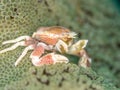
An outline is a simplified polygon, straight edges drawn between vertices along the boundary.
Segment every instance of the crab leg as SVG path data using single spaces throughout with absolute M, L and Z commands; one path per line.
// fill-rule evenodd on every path
M 39 58 L 44 52 L 44 48 L 41 44 L 40 46 L 37 46 L 31 54 L 30 57 L 32 60 L 33 65 L 36 65 L 37 62 L 39 62 Z
M 29 39 L 31 37 L 29 36 L 21 36 L 13 40 L 4 41 L 2 44 L 4 45 L 5 44 L 11 43 L 15 43 L 20 41 L 24 39 Z
M 30 58 L 34 58 L 38 57 L 38 58 L 44 53 L 45 49 L 48 49 L 46 44 L 42 43 L 38 43 L 33 52 L 31 53 Z
M 16 67 L 22 59 L 27 53 L 28 51 L 33 49 L 35 48 L 31 45 L 27 47 L 26 47 L 19 58 L 16 60 L 15 65 Z
M 32 58 L 36 57 L 40 57 L 44 52 L 44 48 L 41 46 L 37 46 L 32 53 L 30 57 Z
M 14 50 L 15 49 L 19 46 L 25 46 L 25 42 L 23 41 L 19 42 L 18 42 L 10 47 L 0 51 L 0 55 L 2 53 L 4 53 L 8 51 Z
M 85 68 L 90 67 L 92 59 L 91 61 L 91 59 L 88 55 L 86 51 L 83 49 L 84 50 L 80 50 L 79 56 L 81 56 L 81 59 L 80 59 L 78 64 L 83 67 Z

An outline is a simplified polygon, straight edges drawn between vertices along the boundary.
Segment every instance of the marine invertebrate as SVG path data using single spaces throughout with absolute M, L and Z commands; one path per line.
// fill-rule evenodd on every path
M 82 60 L 80 61 L 80 65 L 86 68 L 90 66 L 91 60 L 84 49 L 86 47 L 88 40 L 80 40 L 75 43 L 73 43 L 73 37 L 74 39 L 76 34 L 75 32 L 71 32 L 70 30 L 60 26 L 53 26 L 51 27 L 40 27 L 37 31 L 33 33 L 32 37 L 25 35 L 27 36 L 21 36 L 13 40 L 4 41 L 2 44 L 15 43 L 14 45 L 10 47 L 0 51 L 0 53 L 4 53 L 5 52 L 10 51 L 17 48 L 19 46 L 27 46 L 24 50 L 22 54 L 20 56 L 15 63 L 15 66 L 19 65 L 18 64 L 27 53 L 29 50 L 33 50 L 33 51 L 30 56 L 31 60 L 32 58 L 32 63 L 36 66 L 40 66 L 46 64 L 52 64 L 64 62 L 67 63 L 70 61 L 64 56 L 59 54 L 52 53 L 54 52 L 52 51 L 57 51 L 61 53 L 65 53 L 70 54 L 77 55 L 82 57 Z M 45 55 L 43 55 L 45 52 L 45 50 L 50 51 L 52 52 Z

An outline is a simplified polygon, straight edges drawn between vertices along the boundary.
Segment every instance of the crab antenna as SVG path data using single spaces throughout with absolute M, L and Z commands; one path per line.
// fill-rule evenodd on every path
M 13 40 L 4 41 L 2 44 L 4 45 L 5 44 L 11 43 L 15 43 L 20 41 L 24 39 L 29 39 L 31 37 L 29 36 L 21 36 Z
M 27 53 L 28 51 L 33 49 L 33 46 L 31 45 L 27 47 L 26 47 L 19 58 L 16 60 L 15 65 L 16 67 L 22 59 Z
M 24 46 L 25 42 L 24 41 L 20 41 L 22 42 L 19 42 L 13 45 L 12 46 L 0 51 L 0 55 L 2 53 L 4 53 L 8 51 L 14 50 L 15 49 L 19 46 Z

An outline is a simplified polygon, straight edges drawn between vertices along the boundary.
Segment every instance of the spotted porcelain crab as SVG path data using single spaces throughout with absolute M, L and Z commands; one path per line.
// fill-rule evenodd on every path
M 10 47 L 0 51 L 0 53 L 3 53 L 12 50 L 16 49 L 19 46 L 26 46 L 26 47 L 22 53 L 16 61 L 15 64 L 16 67 L 22 59 L 27 53 L 29 50 L 33 50 L 33 51 L 30 56 L 30 57 L 32 61 L 33 65 L 37 66 L 41 66 L 45 64 L 49 64 L 62 63 L 67 63 L 69 62 L 68 58 L 63 55 L 64 53 L 69 54 L 76 55 L 81 57 L 79 64 L 80 65 L 85 68 L 90 66 L 91 60 L 87 54 L 84 48 L 86 47 L 88 40 L 80 40 L 75 43 L 73 39 L 75 38 L 76 34 L 77 33 L 73 32 L 66 28 L 59 26 L 54 26 L 50 27 L 40 27 L 37 31 L 33 33 L 32 37 L 28 36 L 21 36 L 13 40 L 4 41 L 2 44 L 15 43 L 14 45 Z M 46 54 L 45 53 L 45 52 L 50 52 Z M 56 53 L 59 52 L 59 54 Z

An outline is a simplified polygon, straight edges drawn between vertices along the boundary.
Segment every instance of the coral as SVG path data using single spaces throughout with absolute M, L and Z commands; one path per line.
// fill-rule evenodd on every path
M 87 69 L 81 68 L 74 64 L 55 64 L 57 65 L 44 66 L 40 68 L 32 67 L 27 74 L 28 75 L 25 75 L 23 79 L 16 82 L 14 82 L 8 85 L 6 85 L 4 89 L 7 90 L 41 90 L 47 90 L 49 87 L 49 90 L 67 90 L 65 89 L 74 90 L 111 90 L 118 90 L 113 86 L 108 84 L 104 85 L 103 81 L 104 82 L 103 78 L 98 76 L 95 72 L 90 69 L 91 68 Z M 107 89 L 104 88 L 108 87 L 107 88 Z M 105 85 L 109 85 L 107 86 Z
M 77 89 L 81 87 L 82 88 L 89 87 L 89 85 L 94 85 L 91 87 L 96 88 L 96 90 L 102 89 L 109 90 L 115 90 L 114 86 L 113 86 L 109 84 L 110 82 L 114 83 L 117 87 L 120 87 L 119 82 L 120 84 L 120 80 L 117 78 L 120 78 L 119 59 L 120 57 L 118 49 L 120 48 L 120 40 L 119 36 L 120 36 L 119 30 L 120 22 L 118 18 L 120 18 L 120 14 L 110 1 L 111 0 L 73 0 L 18 0 L 0 0 L 0 50 L 1 50 L 12 45 L 4 45 L 6 46 L 1 45 L 2 42 L 6 40 L 13 39 L 19 36 L 24 35 L 29 35 L 31 36 L 33 32 L 35 32 L 38 27 L 43 26 L 60 25 L 71 29 L 79 33 L 81 38 L 89 39 L 89 41 L 87 49 L 89 53 L 93 60 L 92 68 L 98 73 L 102 76 L 104 76 L 105 80 L 101 80 L 101 78 L 99 78 L 91 80 L 84 71 L 89 72 L 90 76 L 97 77 L 99 76 L 94 74 L 91 75 L 91 71 L 80 69 L 76 66 L 75 65 L 71 66 L 72 65 L 68 65 L 65 67 L 70 66 L 73 67 L 78 70 L 74 73 L 75 72 L 63 73 L 59 73 L 63 70 L 59 69 L 59 71 L 56 66 L 52 66 L 37 68 L 38 71 L 41 70 L 37 75 L 41 75 L 40 73 L 42 73 L 44 69 L 45 68 L 52 68 L 49 72 L 54 74 L 57 68 L 57 72 L 61 75 L 56 75 L 56 74 L 52 76 L 43 75 L 41 77 L 43 77 L 43 82 L 44 80 L 46 81 L 49 77 L 53 83 L 51 82 L 55 88 L 58 88 L 58 84 L 62 81 L 60 81 L 63 76 L 67 77 L 68 75 L 68 80 L 63 80 L 62 88 L 68 88 L 68 87 Z M 20 47 L 12 51 L 4 53 L 5 54 L 0 54 L 0 89 L 2 90 L 6 88 L 8 89 L 15 88 L 10 86 L 14 84 L 17 88 L 17 84 L 13 83 L 14 82 L 18 83 L 22 86 L 24 87 L 24 83 L 23 85 L 22 82 L 25 83 L 25 81 L 29 81 L 28 88 L 31 87 L 32 89 L 31 85 L 35 82 L 36 87 L 34 88 L 41 88 L 39 87 L 37 87 L 39 82 L 34 78 L 32 78 L 37 76 L 35 75 L 36 76 L 30 74 L 26 78 L 26 74 L 32 66 L 29 56 L 31 52 L 29 52 L 19 65 L 18 67 L 14 67 L 14 63 L 16 59 L 20 56 L 21 53 L 24 48 Z M 42 88 L 46 88 L 46 84 L 42 83 L 40 86 Z M 58 64 L 59 68 L 63 68 L 66 65 L 60 66 Z M 82 81 L 83 81 L 86 80 L 85 87 L 84 86 Z M 74 81 L 70 80 L 70 77 L 74 77 L 73 80 Z M 80 75 L 75 74 L 76 72 L 77 74 L 79 70 Z M 76 81 L 79 77 L 81 81 Z M 72 56 L 72 61 L 73 62 L 74 62 L 74 58 Z M 47 86 L 52 89 L 51 84 L 50 87 Z M 82 87 L 80 86 L 83 85 Z M 41 84 L 41 80 L 40 81 Z

